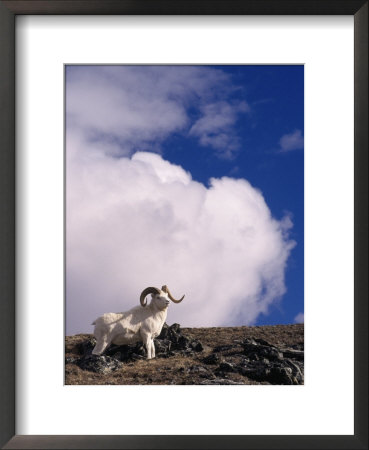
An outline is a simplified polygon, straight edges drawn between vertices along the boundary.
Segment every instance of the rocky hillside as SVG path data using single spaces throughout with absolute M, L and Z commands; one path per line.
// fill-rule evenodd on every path
M 71 385 L 100 384 L 118 385 L 171 384 L 221 385 L 228 384 L 304 384 L 304 324 L 252 327 L 181 328 L 177 323 L 169 326 L 165 323 L 161 335 L 155 340 L 156 358 L 151 360 L 145 360 L 145 350 L 141 344 L 130 346 L 119 346 L 111 345 L 103 356 L 90 355 L 95 343 L 92 335 L 82 334 L 66 337 L 65 348 L 65 384 Z

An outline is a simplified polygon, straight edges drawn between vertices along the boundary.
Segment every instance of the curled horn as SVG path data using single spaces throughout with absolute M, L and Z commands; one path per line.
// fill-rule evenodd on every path
M 147 302 L 145 299 L 146 296 L 151 293 L 154 294 L 160 294 L 160 290 L 158 288 L 154 287 L 146 287 L 142 292 L 140 296 L 140 302 L 143 307 L 145 307 L 147 303 Z
M 170 292 L 168 287 L 165 285 L 163 286 L 162 287 L 162 291 L 166 292 L 171 301 L 173 301 L 175 303 L 179 303 L 184 299 L 185 295 L 183 295 L 181 299 L 178 300 L 174 299 Z

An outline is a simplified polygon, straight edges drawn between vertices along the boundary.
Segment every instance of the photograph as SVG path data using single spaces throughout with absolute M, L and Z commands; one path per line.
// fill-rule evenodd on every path
M 65 385 L 304 385 L 304 64 L 266 65 L 113 65 L 64 64 L 65 254 Z

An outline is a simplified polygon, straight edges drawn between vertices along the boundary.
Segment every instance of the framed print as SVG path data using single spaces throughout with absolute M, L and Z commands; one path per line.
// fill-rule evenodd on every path
M 262 383 L 304 385 L 304 370 L 303 213 L 304 208 L 303 127 L 304 65 L 82 65 L 65 65 L 66 131 L 66 202 L 66 353 L 65 384 L 162 385 L 258 385 Z M 284 295 L 285 312 L 279 317 L 273 301 L 285 291 L 284 283 L 290 287 Z M 282 274 L 291 253 L 295 262 L 284 282 Z M 289 113 L 274 123 L 282 104 Z M 243 326 L 264 323 L 263 327 L 251 330 Z M 294 216 L 279 210 L 279 200 Z M 267 198 L 274 199 L 277 204 L 266 206 Z M 289 235 L 293 219 L 295 240 Z M 107 311 L 126 311 L 122 313 L 103 313 L 101 306 Z M 90 333 L 94 322 L 94 337 L 82 335 Z M 252 354 L 251 360 L 246 361 L 247 348 Z M 167 284 L 155 285 L 159 279 L 165 279 Z M 257 129 L 257 122 L 266 123 L 262 129 Z M 254 120 L 252 113 L 266 116 Z M 277 149 L 272 149 L 271 141 L 277 141 Z M 292 186 L 293 192 L 286 193 L 286 186 Z M 140 296 L 139 306 L 131 301 Z M 139 286 L 145 279 L 150 286 Z M 289 130 L 280 137 L 280 129 Z M 183 293 L 175 298 L 175 291 Z
M 7 1 L 1 2 L 1 193 L 2 197 L 1 406 L 1 445 L 7 448 L 367 448 L 367 314 L 368 46 L 368 4 L 364 1 L 320 2 L 261 2 L 149 4 L 120 1 Z M 142 312 L 155 314 L 157 329 L 148 329 Z M 132 318 L 127 326 L 127 313 L 108 318 L 104 313 L 129 310 Z M 286 326 L 281 336 L 266 330 L 268 325 Z M 245 334 L 247 325 L 258 325 L 255 336 Z M 113 336 L 111 325 L 116 319 L 121 333 Z M 141 294 L 141 307 L 130 300 Z M 211 337 L 205 327 L 218 327 Z M 132 328 L 138 322 L 145 333 Z M 151 293 L 151 305 L 144 299 Z

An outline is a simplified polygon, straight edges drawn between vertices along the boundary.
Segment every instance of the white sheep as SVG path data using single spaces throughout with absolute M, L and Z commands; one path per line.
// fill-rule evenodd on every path
M 142 341 L 146 348 L 147 352 L 147 359 L 155 358 L 155 353 L 154 338 L 160 334 L 167 315 L 167 311 L 169 303 L 169 299 L 176 303 L 183 301 L 184 296 L 178 300 L 173 298 L 167 286 L 165 285 L 160 289 L 153 287 L 149 287 L 143 290 L 140 296 L 140 301 L 141 305 L 121 313 L 107 313 L 102 315 L 93 322 L 95 326 L 94 333 L 97 342 L 92 352 L 95 355 L 101 355 L 111 343 L 118 345 L 124 345 L 131 344 Z M 148 306 L 145 298 L 148 294 L 152 294 L 152 300 Z

